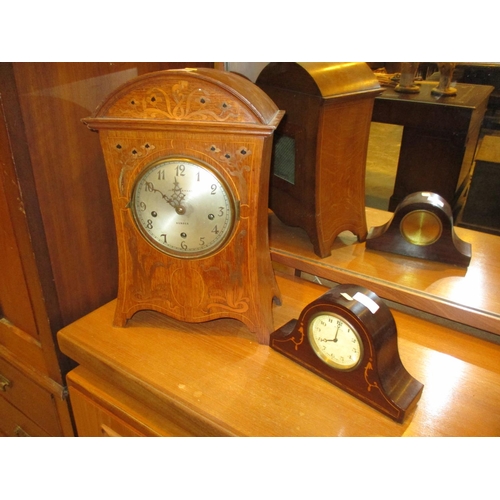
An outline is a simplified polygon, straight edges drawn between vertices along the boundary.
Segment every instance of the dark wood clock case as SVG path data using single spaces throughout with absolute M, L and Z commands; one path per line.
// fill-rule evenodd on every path
M 471 244 L 462 240 L 455 232 L 452 210 L 447 201 L 438 194 L 429 192 L 417 192 L 409 195 L 397 206 L 393 216 L 387 223 L 381 226 L 371 228 L 366 241 L 366 249 L 387 252 L 422 259 L 445 263 L 467 268 L 470 263 L 472 252 Z

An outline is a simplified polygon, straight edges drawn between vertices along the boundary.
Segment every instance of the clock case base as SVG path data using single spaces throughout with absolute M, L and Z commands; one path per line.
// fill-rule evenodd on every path
M 386 252 L 449 264 L 461 267 L 469 267 L 472 251 L 470 244 L 460 239 L 455 232 L 451 207 L 445 199 L 438 194 L 427 192 L 417 192 L 409 195 L 398 205 L 392 218 L 384 225 L 371 228 L 366 241 L 366 249 Z M 435 242 L 427 245 L 420 245 L 412 243 L 405 237 L 401 229 L 402 220 L 411 213 L 417 211 L 430 212 L 440 221 L 442 227 L 441 234 Z
M 396 326 L 392 315 L 386 304 L 374 293 L 363 287 L 352 285 L 340 285 L 327 292 L 304 309 L 298 319 L 292 320 L 271 334 L 270 346 L 277 351 L 394 420 L 400 423 L 413 411 L 421 396 L 424 386 L 407 372 L 402 363 L 398 351 Z M 323 312 L 332 312 L 341 316 L 355 327 L 363 343 L 363 356 L 358 366 L 349 371 L 342 371 L 331 367 L 318 358 L 307 338 L 307 326 L 315 315 Z M 375 315 L 366 307 L 359 302 L 346 300 L 341 294 L 346 292 L 351 295 L 360 292 L 367 296 L 380 307 Z

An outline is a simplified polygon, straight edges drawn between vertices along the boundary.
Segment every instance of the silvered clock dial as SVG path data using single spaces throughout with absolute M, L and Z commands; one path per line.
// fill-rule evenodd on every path
M 217 251 L 231 235 L 235 220 L 235 202 L 231 193 L 224 180 L 208 166 L 194 159 L 182 158 L 166 158 L 155 162 L 139 176 L 133 190 L 131 207 L 136 224 L 144 237 L 159 250 L 176 257 L 187 258 L 203 257 Z

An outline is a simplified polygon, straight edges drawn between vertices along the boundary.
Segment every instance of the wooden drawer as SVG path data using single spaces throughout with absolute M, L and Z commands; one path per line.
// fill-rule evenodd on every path
M 70 386 L 70 399 L 77 428 L 78 435 L 82 437 L 115 437 L 119 436 L 128 437 L 132 437 L 145 436 L 140 431 L 135 429 L 87 397 L 78 390 Z
M 96 376 L 82 367 L 78 367 L 67 375 L 69 394 L 78 436 L 82 437 L 139 436 L 192 436 L 188 431 L 155 412 L 105 381 Z
M 18 368 L 0 356 L 0 376 L 7 380 L 8 384 L 0 392 L 0 396 L 31 420 L 36 423 L 46 433 L 52 436 L 61 436 L 62 432 L 56 405 L 54 400 L 54 396 L 50 391 L 36 383 L 33 379 Z M 3 411 L 0 408 L 0 420 L 4 419 Z
M 7 436 L 14 436 L 23 437 L 27 436 L 40 437 L 47 437 L 50 435 L 11 404 L 4 398 L 0 398 L 0 434 Z

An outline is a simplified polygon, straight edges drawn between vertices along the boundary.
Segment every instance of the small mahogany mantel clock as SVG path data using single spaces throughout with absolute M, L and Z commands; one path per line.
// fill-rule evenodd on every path
M 256 82 L 286 114 L 276 131 L 273 152 L 270 200 L 270 207 L 283 223 L 304 229 L 308 235 L 316 254 L 321 257 L 329 257 L 334 240 L 340 232 L 348 230 L 357 235 L 359 241 L 364 241 L 367 234 L 365 210 L 365 175 L 369 133 L 375 97 L 382 92 L 378 81 L 366 63 L 286 63 L 269 63 L 259 75 Z
M 272 304 L 279 294 L 270 259 L 267 229 L 268 189 L 273 133 L 283 114 L 264 92 L 244 77 L 213 69 L 199 68 L 151 73 L 134 79 L 112 93 L 90 118 L 84 120 L 88 127 L 99 132 L 108 175 L 117 233 L 119 266 L 119 286 L 114 324 L 121 327 L 139 310 L 155 310 L 181 321 L 202 322 L 224 317 L 237 319 L 247 325 L 261 343 L 267 344 L 273 327 Z
M 398 349 L 396 324 L 388 307 L 374 292 L 357 285 L 343 284 L 333 288 L 305 307 L 297 320 L 292 320 L 281 328 L 271 334 L 271 347 L 296 362 L 398 422 L 402 422 L 419 401 L 424 385 L 408 374 L 401 361 Z

